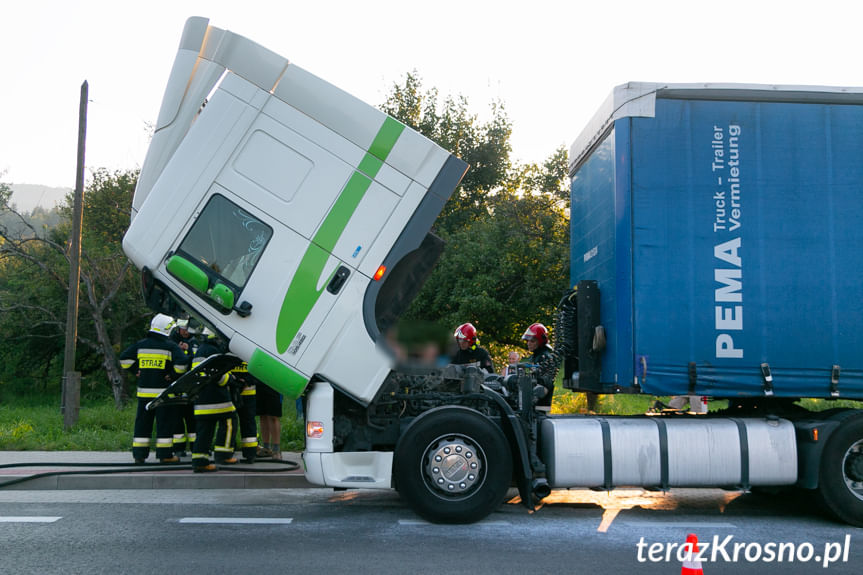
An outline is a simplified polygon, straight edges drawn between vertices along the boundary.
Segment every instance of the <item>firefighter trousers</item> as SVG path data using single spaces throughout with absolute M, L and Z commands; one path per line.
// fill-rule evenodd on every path
M 196 428 L 194 412 L 194 406 L 192 403 L 177 405 L 176 427 L 173 437 L 173 447 L 174 453 L 178 455 L 188 451 L 192 451 L 196 435 Z
M 148 397 L 139 397 L 134 428 L 133 446 L 132 451 L 134 460 L 146 460 L 151 450 L 151 440 L 154 422 L 156 427 L 156 457 L 160 459 L 172 458 L 173 452 L 173 433 L 175 428 L 176 412 L 176 406 L 161 406 L 148 411 L 145 406 L 154 398 Z
M 256 455 L 258 443 L 257 438 L 256 409 L 256 396 L 253 394 L 242 394 L 241 400 L 237 406 L 237 413 L 239 421 L 239 446 L 242 452 L 243 458 L 249 460 L 254 460 Z
M 201 415 L 195 415 L 196 435 L 192 456 L 192 462 L 195 467 L 202 467 L 209 464 L 209 454 L 212 449 L 216 463 L 229 459 L 233 456 L 234 448 L 234 438 L 236 427 L 236 412 Z

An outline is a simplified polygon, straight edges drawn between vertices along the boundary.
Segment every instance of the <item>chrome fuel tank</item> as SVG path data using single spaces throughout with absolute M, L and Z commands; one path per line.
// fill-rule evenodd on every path
M 638 486 L 659 488 L 721 486 L 748 488 L 753 485 L 782 485 L 795 483 L 797 476 L 797 458 L 794 426 L 790 421 L 779 419 L 624 417 L 567 416 L 544 419 L 541 426 L 542 459 L 547 465 L 548 480 L 552 487 L 597 487 L 607 489 L 622 486 Z

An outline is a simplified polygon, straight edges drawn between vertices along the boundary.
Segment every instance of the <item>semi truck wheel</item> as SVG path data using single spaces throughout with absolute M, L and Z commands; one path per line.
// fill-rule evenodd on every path
M 834 431 L 825 447 L 820 464 L 819 477 L 819 497 L 830 512 L 842 521 L 857 526 L 863 526 L 863 415 L 857 415 L 847 419 Z
M 485 517 L 500 505 L 511 483 L 512 469 L 512 456 L 503 432 L 487 418 L 474 410 L 457 406 L 447 406 L 428 411 L 415 420 L 400 438 L 394 454 L 394 477 L 397 490 L 417 514 L 430 521 L 440 523 L 468 523 L 477 521 Z

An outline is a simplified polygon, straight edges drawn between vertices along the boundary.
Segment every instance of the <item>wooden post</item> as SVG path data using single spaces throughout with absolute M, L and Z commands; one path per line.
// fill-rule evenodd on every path
M 68 431 L 77 423 L 80 409 L 80 395 L 81 373 L 76 371 L 67 372 L 63 380 L 65 391 L 64 395 L 67 402 L 63 415 L 64 430 Z
M 80 405 L 80 373 L 75 371 L 75 364 L 79 299 L 81 245 L 83 210 L 84 169 L 88 91 L 88 84 L 85 79 L 81 87 L 79 110 L 79 124 L 76 184 L 73 205 L 71 240 L 69 254 L 70 267 L 67 308 L 65 350 L 64 355 L 62 398 L 62 412 L 64 416 L 64 427 L 67 431 L 77 423 Z

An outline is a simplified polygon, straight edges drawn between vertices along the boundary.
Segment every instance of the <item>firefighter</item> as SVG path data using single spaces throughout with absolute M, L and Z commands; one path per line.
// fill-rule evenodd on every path
M 230 372 L 232 376 L 238 383 L 239 391 L 236 406 L 239 423 L 239 445 L 245 463 L 254 463 L 258 446 L 256 416 L 257 407 L 256 403 L 256 391 L 258 380 L 248 372 L 247 362 L 243 362 L 240 366 L 236 367 Z
M 529 357 L 525 359 L 526 363 L 535 365 L 534 371 L 538 374 L 541 385 L 534 387 L 534 394 L 537 398 L 537 409 L 541 411 L 550 411 L 554 386 L 554 378 L 556 371 L 556 366 L 552 348 L 549 344 L 548 331 L 542 323 L 533 323 L 527 328 L 522 337 L 531 353 Z
M 161 406 L 148 412 L 146 405 L 156 397 L 180 375 L 188 369 L 188 361 L 182 351 L 169 337 L 174 321 L 172 317 L 158 313 L 151 321 L 148 336 L 125 349 L 119 357 L 122 369 L 135 370 L 137 374 L 137 392 L 138 404 L 134 428 L 133 447 L 132 452 L 136 464 L 143 464 L 149 455 L 154 421 L 156 425 L 156 456 L 161 463 L 174 463 L 180 460 L 173 453 L 173 435 L 176 423 L 176 406 Z
M 216 463 L 227 465 L 236 464 L 237 460 L 234 456 L 234 431 L 236 427 L 236 409 L 231 400 L 229 384 L 232 375 L 226 373 L 220 380 L 206 384 L 194 401 L 194 412 L 196 427 L 196 437 L 192 454 L 193 472 L 210 472 L 217 471 L 217 466 L 210 462 L 209 456 L 212 448 Z M 192 361 L 192 368 L 196 367 L 210 357 L 222 353 L 216 344 L 216 336 L 207 327 L 202 332 L 204 340 L 199 346 Z
M 457 327 L 454 333 L 455 338 L 459 348 L 455 355 L 450 362 L 459 365 L 476 365 L 489 374 L 494 374 L 495 372 L 492 360 L 488 351 L 478 345 L 477 332 L 476 328 L 470 323 L 466 323 Z
M 173 453 L 178 456 L 185 456 L 187 451 L 191 452 L 195 439 L 194 406 L 190 403 L 186 403 L 176 406 L 177 415 L 176 419 L 177 425 L 173 437 Z M 190 364 L 198 345 L 195 338 L 188 320 L 177 320 L 170 337 L 180 347 Z

